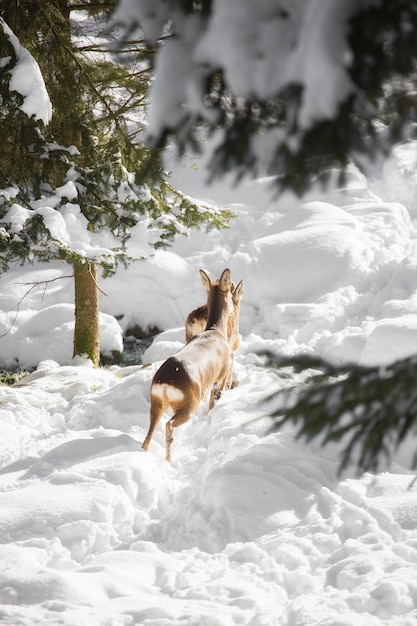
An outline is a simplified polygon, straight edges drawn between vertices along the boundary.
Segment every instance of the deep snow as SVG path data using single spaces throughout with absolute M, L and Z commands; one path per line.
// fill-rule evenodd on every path
M 13 387 L 0 387 L 0 623 L 9 625 L 116 626 L 411 626 L 417 619 L 417 488 L 408 462 L 416 443 L 408 439 L 388 471 L 356 477 L 356 467 L 337 477 L 338 445 L 323 448 L 295 440 L 292 427 L 271 433 L 266 398 L 272 391 L 298 381 L 290 372 L 281 377 L 263 367 L 257 351 L 269 348 L 286 355 L 312 351 L 338 362 L 387 363 L 417 352 L 417 216 L 414 145 L 405 145 L 384 165 L 381 182 L 371 182 L 352 169 L 345 189 L 313 190 L 301 200 L 289 195 L 271 201 L 267 181 L 248 182 L 233 190 L 226 181 L 216 187 L 202 186 L 202 175 L 187 166 L 178 170 L 175 182 L 190 194 L 235 208 L 238 215 L 227 232 L 197 233 L 177 241 L 173 248 L 102 281 L 102 349 L 122 348 L 122 331 L 133 324 L 156 325 L 164 330 L 144 355 L 144 365 L 95 369 L 81 359 L 71 363 L 72 319 L 72 279 L 65 278 L 35 287 L 32 283 L 70 274 L 69 268 L 59 265 L 16 267 L 0 277 L 0 350 L 2 365 L 39 366 Z M 194 418 L 175 432 L 172 468 L 164 460 L 164 429 L 161 423 L 146 454 L 140 448 L 148 423 L 150 381 L 159 362 L 182 345 L 186 313 L 205 300 L 197 269 L 203 267 L 216 277 L 228 265 L 236 281 L 246 281 L 241 310 L 241 345 L 234 364 L 239 386 L 227 392 L 207 416 L 203 404 Z

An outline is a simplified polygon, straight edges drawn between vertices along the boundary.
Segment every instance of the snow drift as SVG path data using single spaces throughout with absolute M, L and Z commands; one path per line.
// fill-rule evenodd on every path
M 316 353 L 339 362 L 386 363 L 415 353 L 417 328 L 416 227 L 412 210 L 403 201 L 384 196 L 385 183 L 371 183 L 352 171 L 346 189 L 313 190 L 302 202 L 287 194 L 277 203 L 261 192 L 268 182 L 237 188 L 234 193 L 239 215 L 228 230 L 179 239 L 170 252 L 159 251 L 150 263 L 139 262 L 103 283 L 102 308 L 108 331 L 102 336 L 104 350 L 120 344 L 121 332 L 131 324 L 158 325 L 164 331 L 147 351 L 143 365 L 95 369 L 81 359 L 70 361 L 72 282 L 65 278 L 29 290 L 27 283 L 68 274 L 61 266 L 17 268 L 0 277 L 1 324 L 4 331 L 0 345 L 2 364 L 40 365 L 13 387 L 0 387 L 0 602 L 0 623 L 7 625 L 182 626 L 412 626 L 417 618 L 416 486 L 410 464 L 416 441 L 407 440 L 384 472 L 357 477 L 354 466 L 338 477 L 338 443 L 325 448 L 296 440 L 292 426 L 271 433 L 268 414 L 281 400 L 265 401 L 271 392 L 304 381 L 289 371 L 280 377 L 262 365 L 256 351 L 268 348 L 283 354 Z M 159 425 L 147 454 L 140 449 L 149 420 L 149 385 L 159 362 L 183 344 L 185 315 L 206 297 L 197 273 L 200 266 L 217 276 L 228 265 L 235 280 L 246 281 L 241 310 L 241 346 L 234 362 L 239 386 L 227 392 L 207 416 L 203 402 L 194 418 L 177 430 L 173 450 L 174 466 L 166 465 L 164 424 Z M 200 189 L 219 203 L 226 188 Z M 395 176 L 396 161 L 390 160 L 384 176 Z M 414 178 L 403 178 L 411 188 L 402 197 L 412 198 Z M 196 184 L 191 170 L 185 183 L 189 190 Z

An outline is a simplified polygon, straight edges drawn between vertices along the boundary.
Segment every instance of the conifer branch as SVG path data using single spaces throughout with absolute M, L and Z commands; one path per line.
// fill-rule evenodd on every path
M 298 427 L 297 437 L 310 441 L 319 438 L 323 446 L 333 442 L 339 442 L 341 446 L 340 472 L 351 464 L 356 465 L 358 472 L 378 470 L 382 458 L 389 460 L 407 436 L 417 430 L 417 391 L 415 385 L 417 369 L 417 357 L 411 357 L 383 367 L 369 367 L 354 365 L 334 365 L 322 359 L 305 356 L 282 359 L 269 352 L 266 363 L 276 369 L 279 376 L 283 368 L 289 368 L 308 376 L 305 383 L 279 390 L 270 397 L 276 401 L 280 400 L 279 407 L 271 413 L 276 429 L 291 421 Z M 417 466 L 417 446 L 412 466 Z

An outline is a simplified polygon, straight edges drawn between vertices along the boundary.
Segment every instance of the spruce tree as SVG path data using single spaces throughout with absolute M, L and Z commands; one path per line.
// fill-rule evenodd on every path
M 14 258 L 64 259 L 73 265 L 76 284 L 76 326 L 74 336 L 74 354 L 87 354 L 97 365 L 99 358 L 98 309 L 86 318 L 86 310 L 97 305 L 97 281 L 95 264 L 99 263 L 107 273 L 114 271 L 118 261 L 129 262 L 129 239 L 136 224 L 142 223 L 154 231 L 152 243 L 156 247 L 169 244 L 177 234 L 199 226 L 224 226 L 232 214 L 191 200 L 172 187 L 162 166 L 160 156 L 141 144 L 150 76 L 148 48 L 137 41 L 124 56 L 122 64 L 110 51 L 111 42 L 101 34 L 106 16 L 114 7 L 114 2 L 73 2 L 70 8 L 66 0 L 56 0 L 46 3 L 36 0 L 10 1 L 1 0 L 0 9 L 6 22 L 39 64 L 53 107 L 52 121 L 46 127 L 36 120 L 27 118 L 19 109 L 19 94 L 11 93 L 7 82 L 13 73 L 13 58 L 2 76 L 1 90 L 3 110 L 2 123 L 9 152 L 0 156 L 0 187 L 16 190 L 12 199 L 3 194 L 0 210 L 4 230 L 1 242 L 3 268 Z M 92 237 L 105 233 L 109 242 L 106 253 L 98 254 L 92 247 L 82 251 L 76 243 L 55 236 L 51 224 L 54 218 L 65 219 L 69 215 L 86 227 L 86 232 Z M 23 223 L 18 234 L 10 215 L 18 206 Z M 1 37 L 2 56 L 9 56 L 10 43 L 6 34 Z M 83 12 L 74 13 L 77 19 L 71 18 L 78 6 Z

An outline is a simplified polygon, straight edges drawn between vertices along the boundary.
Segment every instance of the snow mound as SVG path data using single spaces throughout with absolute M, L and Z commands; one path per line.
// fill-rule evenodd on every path
M 39 364 L 39 354 L 45 360 L 49 359 L 54 360 L 63 365 L 67 364 L 71 361 L 73 353 L 74 327 L 74 305 L 63 303 L 47 306 L 40 310 L 16 318 L 6 329 L 11 331 L 2 337 L 2 359 L 7 366 L 12 367 L 17 364 L 22 368 L 33 368 Z M 102 352 L 123 351 L 123 340 L 122 329 L 114 317 L 104 313 L 100 313 L 100 344 Z
M 308 373 L 296 374 L 290 367 L 279 375 L 266 367 L 257 352 L 267 348 L 283 355 L 313 353 L 341 362 L 384 364 L 417 351 L 417 230 L 405 205 L 379 198 L 359 180 L 342 192 L 312 191 L 306 204 L 287 196 L 278 202 L 242 208 L 228 231 L 193 234 L 177 242 L 170 252 L 158 252 L 151 263 L 138 263 L 105 282 L 108 343 L 121 336 L 113 316 L 125 313 L 122 324 L 160 325 L 163 329 L 145 355 L 146 366 L 96 368 L 82 357 L 60 366 L 70 333 L 73 295 L 71 282 L 52 281 L 41 299 L 35 289 L 22 299 L 17 317 L 16 306 L 28 288 L 17 283 L 62 276 L 62 267 L 16 268 L 0 278 L 0 318 L 2 359 L 38 360 L 38 368 L 13 387 L 0 386 L 0 622 L 8 625 L 175 626 L 410 626 L 415 623 L 417 590 L 416 487 L 412 462 L 416 446 L 415 437 L 406 438 L 382 472 L 358 477 L 354 466 L 339 477 L 340 441 L 323 447 L 315 440 L 307 444 L 297 439 L 295 424 L 271 430 L 270 411 L 282 411 L 282 397 L 270 393 L 303 385 Z M 197 268 L 204 267 L 216 278 L 227 265 L 236 281 L 246 281 L 241 310 L 241 343 L 234 365 L 238 386 L 225 392 L 210 412 L 203 401 L 189 421 L 174 430 L 173 467 L 165 462 L 165 416 L 157 426 L 148 453 L 140 449 L 149 425 L 149 389 L 159 362 L 183 344 L 185 314 L 206 299 Z
M 380 320 L 369 324 L 366 328 L 366 342 L 360 357 L 359 363 L 366 366 L 383 365 L 387 365 L 397 360 L 404 359 L 409 357 L 417 353 L 417 314 L 414 313 L 396 318 Z
M 248 251 L 254 265 L 254 270 L 249 280 L 248 291 L 260 300 L 280 303 L 287 302 L 311 302 L 341 286 L 361 284 L 368 273 L 368 267 L 374 257 L 366 237 L 348 226 L 342 225 L 330 225 L 324 231 L 322 227 L 305 225 L 291 231 L 285 231 L 253 241 Z

